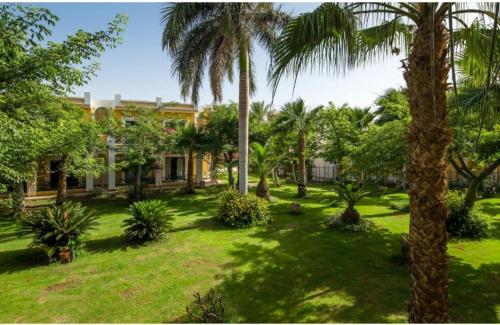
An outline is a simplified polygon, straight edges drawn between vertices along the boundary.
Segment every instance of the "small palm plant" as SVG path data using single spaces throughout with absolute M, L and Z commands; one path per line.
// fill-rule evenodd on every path
M 339 200 L 343 201 L 347 204 L 347 208 L 344 210 L 340 216 L 340 221 L 346 225 L 359 224 L 361 217 L 359 213 L 355 208 L 355 204 L 359 202 L 363 198 L 369 195 L 370 192 L 363 190 L 362 184 L 355 182 L 348 182 L 340 183 L 334 183 L 334 188 L 337 193 Z
M 159 200 L 148 200 L 144 201 L 136 202 L 129 207 L 131 218 L 124 220 L 124 226 L 126 227 L 124 235 L 127 240 L 131 242 L 142 242 L 156 240 L 164 236 L 167 230 L 171 225 L 169 221 L 172 219 L 168 216 L 165 204 Z
M 29 247 L 43 247 L 50 260 L 56 260 L 62 251 L 70 251 L 73 259 L 83 247 L 82 238 L 88 231 L 93 229 L 97 224 L 96 215 L 89 211 L 78 202 L 65 201 L 62 205 L 55 205 L 33 213 L 29 213 L 20 217 L 18 227 L 18 236 L 24 236 L 28 235 L 34 237 Z
M 268 200 L 270 199 L 269 186 L 267 182 L 266 175 L 270 172 L 271 168 L 271 153 L 266 143 L 264 147 L 261 143 L 256 142 L 251 144 L 251 161 L 252 165 L 256 168 L 259 175 L 259 181 L 257 185 L 256 194 L 257 196 Z

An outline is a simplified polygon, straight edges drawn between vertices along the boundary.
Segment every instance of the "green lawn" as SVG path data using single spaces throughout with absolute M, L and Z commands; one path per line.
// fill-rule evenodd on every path
M 122 240 L 122 221 L 127 215 L 127 202 L 95 200 L 86 203 L 100 215 L 100 227 L 90 235 L 88 246 L 89 254 L 67 265 L 40 265 L 43 255 L 37 250 L 25 248 L 29 239 L 17 239 L 14 235 L 14 226 L 10 220 L 0 220 L 0 322 L 122 322 L 186 322 L 185 306 L 191 301 L 193 293 L 215 287 L 223 293 L 230 322 L 405 322 L 409 289 L 408 271 L 393 258 L 399 251 L 399 233 L 408 230 L 408 215 L 389 209 L 389 202 L 406 195 L 395 193 L 382 199 L 366 198 L 359 205 L 359 210 L 377 225 L 377 229 L 366 233 L 345 233 L 321 228 L 321 222 L 337 209 L 327 207 L 327 203 L 317 201 L 326 191 L 320 186 L 311 186 L 309 198 L 301 200 L 305 213 L 297 217 L 288 213 L 296 191 L 293 185 L 272 189 L 272 194 L 277 200 L 272 206 L 274 222 L 267 226 L 244 230 L 228 230 L 209 219 L 215 214 L 217 189 L 206 189 L 193 196 L 164 194 L 160 197 L 167 202 L 175 218 L 173 231 L 166 240 L 142 247 L 131 247 Z M 500 322 L 500 197 L 484 201 L 488 212 L 492 216 L 494 229 L 492 238 L 480 241 L 456 241 L 449 243 L 450 263 L 450 313 L 452 322 Z

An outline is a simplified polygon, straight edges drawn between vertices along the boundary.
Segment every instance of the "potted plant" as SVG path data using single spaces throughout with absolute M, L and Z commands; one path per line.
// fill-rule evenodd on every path
M 64 246 L 59 252 L 59 254 L 58 254 L 60 262 L 63 264 L 69 263 L 71 260 L 71 251 L 68 246 Z

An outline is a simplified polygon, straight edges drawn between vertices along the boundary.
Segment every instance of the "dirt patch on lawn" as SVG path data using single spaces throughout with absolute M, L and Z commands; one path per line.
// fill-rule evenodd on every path
M 68 277 L 62 282 L 51 285 L 46 288 L 45 289 L 46 292 L 56 292 L 75 287 L 81 283 L 82 282 L 79 278 L 73 277 Z

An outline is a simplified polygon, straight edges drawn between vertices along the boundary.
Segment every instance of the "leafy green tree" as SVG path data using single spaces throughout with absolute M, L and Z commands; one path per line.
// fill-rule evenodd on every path
M 204 75 L 205 68 L 208 66 L 211 90 L 215 101 L 222 101 L 222 83 L 226 77 L 231 83 L 233 79 L 234 66 L 238 63 L 239 75 L 239 136 L 238 140 L 239 158 L 239 183 L 240 193 L 245 194 L 248 189 L 248 159 L 250 94 L 254 93 L 255 87 L 252 58 L 252 47 L 258 42 L 269 50 L 278 31 L 287 20 L 288 16 L 275 8 L 272 3 L 177 3 L 166 6 L 163 12 L 164 27 L 162 44 L 164 49 L 168 50 L 174 59 L 173 70 L 178 77 L 181 87 L 181 94 L 185 97 L 191 95 L 192 102 L 197 104 L 199 99 L 199 91 Z
M 376 99 L 375 104 L 378 107 L 374 113 L 376 117 L 375 123 L 379 125 L 396 120 L 409 120 L 410 116 L 409 102 L 404 89 L 388 88 L 381 96 Z
M 212 160 L 211 169 L 212 178 L 216 176 L 216 171 L 220 161 L 223 161 L 227 169 L 229 182 L 230 187 L 234 187 L 235 183 L 234 177 L 232 171 L 234 165 L 237 160 L 238 145 L 238 108 L 236 103 L 215 105 L 202 111 L 204 123 L 202 127 L 206 140 L 206 151 L 209 152 Z
M 62 105 L 57 96 L 70 92 L 77 86 L 85 84 L 97 71 L 98 65 L 91 61 L 99 56 L 108 48 L 115 47 L 120 41 L 119 36 L 126 22 L 126 17 L 120 14 L 109 24 L 106 30 L 90 33 L 80 30 L 61 42 L 50 41 L 51 29 L 59 19 L 46 9 L 16 4 L 1 4 L 0 12 L 0 118 L 6 127 L 1 129 L 2 147 L 0 151 L 0 191 L 5 191 L 10 185 L 18 191 L 20 199 L 18 208 L 23 208 L 23 183 L 33 177 L 36 170 L 36 161 L 50 153 L 58 139 L 54 137 L 58 132 L 53 132 L 58 126 Z
M 257 185 L 256 194 L 257 196 L 268 200 L 270 199 L 269 186 L 266 177 L 269 173 L 271 169 L 272 159 L 272 153 L 267 145 L 263 145 L 257 142 L 251 143 L 251 163 L 256 169 L 258 173 L 259 177 L 259 181 Z
M 144 168 L 147 163 L 156 161 L 161 158 L 161 154 L 169 149 L 172 145 L 172 139 L 164 129 L 161 122 L 153 110 L 142 108 L 137 108 L 137 117 L 133 123 L 119 125 L 115 132 L 120 146 L 121 153 L 123 153 L 123 160 L 115 165 L 118 168 L 136 168 L 135 180 L 133 188 L 132 198 L 136 200 L 141 200 L 143 196 L 142 181 Z
M 360 132 L 361 134 L 360 124 L 355 122 L 357 120 L 352 118 L 351 108 L 345 104 L 341 107 L 336 107 L 333 103 L 329 103 L 329 106 L 319 112 L 317 123 L 315 127 L 318 137 L 319 155 L 328 161 L 335 163 L 342 174 L 348 173 L 348 169 L 343 162 L 353 153 L 359 140 Z
M 366 131 L 362 133 L 352 155 L 353 170 L 354 169 L 361 173 L 375 177 L 380 179 L 394 173 L 402 180 L 406 179 L 404 171 L 408 161 L 408 146 L 405 138 L 408 126 L 407 122 L 400 120 L 395 120 L 379 125 L 371 125 Z
M 286 103 L 274 121 L 275 130 L 283 133 L 292 131 L 296 132 L 297 138 L 298 167 L 297 184 L 299 197 L 305 197 L 307 193 L 306 186 L 307 181 L 306 160 L 305 154 L 306 152 L 306 143 L 308 134 L 311 130 L 313 125 L 314 119 L 319 109 L 309 110 L 305 105 L 303 99 L 299 99 L 293 102 Z
M 361 2 L 357 3 L 323 3 L 312 12 L 303 14 L 289 22 L 273 48 L 273 66 L 270 74 L 274 84 L 274 89 L 282 76 L 310 70 L 312 65 L 336 74 L 394 55 L 404 55 L 403 67 L 410 107 L 411 121 L 408 134 L 410 157 L 408 165 L 408 174 L 410 185 L 411 222 L 409 239 L 412 280 L 411 284 L 412 292 L 409 310 L 409 322 L 448 322 L 448 291 L 446 242 L 447 238 L 445 225 L 447 218 L 446 195 L 446 149 L 452 139 L 452 133 L 448 125 L 446 97 L 450 64 L 448 53 L 449 49 L 452 63 L 455 45 L 474 40 L 474 35 L 468 33 L 467 14 L 478 14 L 493 20 L 493 31 L 497 28 L 499 4 L 418 3 Z M 491 67 L 494 51 L 489 51 L 488 66 Z M 491 41 L 481 50 L 494 48 Z M 453 26 L 454 22 L 459 22 L 457 26 Z
M 205 139 L 202 133 L 198 130 L 194 124 L 189 124 L 189 125 L 180 127 L 176 130 L 174 144 L 175 142 L 175 147 L 188 154 L 188 164 L 186 184 L 186 194 L 195 194 L 194 185 L 194 175 L 195 153 L 201 153 L 204 148 L 204 143 Z

